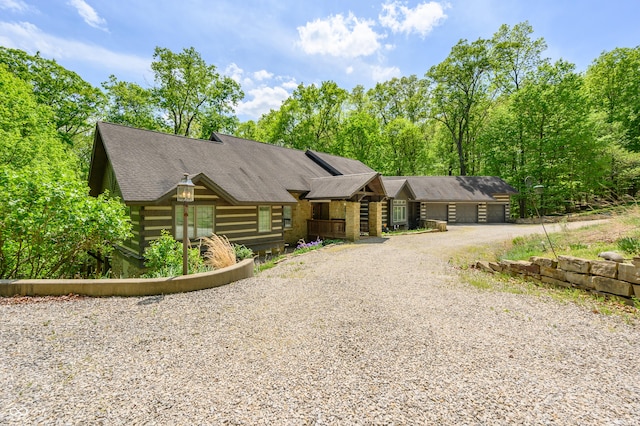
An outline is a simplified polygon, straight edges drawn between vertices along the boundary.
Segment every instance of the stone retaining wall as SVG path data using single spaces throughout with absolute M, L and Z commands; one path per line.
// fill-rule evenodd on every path
M 539 257 L 533 257 L 528 261 L 520 261 L 504 260 L 497 262 L 477 261 L 476 268 L 489 272 L 497 272 L 530 278 L 539 281 L 557 286 L 582 289 L 588 291 L 615 295 L 627 298 L 635 297 L 640 298 L 640 267 L 630 263 L 621 263 L 605 260 L 588 260 L 570 256 L 558 256 L 558 260 Z
M 246 259 L 234 265 L 214 271 L 169 278 L 139 278 L 117 279 L 92 279 L 76 280 L 70 279 L 48 280 L 44 279 L 22 280 L 0 280 L 0 296 L 8 297 L 17 295 L 28 296 L 54 296 L 74 294 L 98 297 L 115 296 L 148 296 L 193 291 L 221 286 L 242 279 L 252 277 L 254 273 L 254 259 Z

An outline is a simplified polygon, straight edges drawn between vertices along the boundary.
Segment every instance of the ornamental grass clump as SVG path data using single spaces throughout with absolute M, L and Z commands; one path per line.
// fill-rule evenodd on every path
M 206 237 L 202 238 L 202 242 L 205 246 L 207 248 L 204 254 L 205 262 L 207 265 L 215 269 L 219 269 L 236 264 L 236 252 L 234 246 L 231 244 L 226 236 L 221 236 L 214 234 L 210 238 Z

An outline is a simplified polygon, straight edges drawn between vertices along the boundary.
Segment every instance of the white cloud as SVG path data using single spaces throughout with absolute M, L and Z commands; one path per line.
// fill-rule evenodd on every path
M 294 80 L 296 79 L 291 79 L 287 81 L 286 81 L 281 84 L 282 87 L 288 90 L 295 90 L 298 86 L 299 84 Z
M 352 66 L 348 66 L 345 71 L 347 75 L 348 74 L 352 74 L 354 70 L 354 67 Z
M 348 17 L 339 14 L 324 20 L 319 19 L 297 28 L 300 38 L 298 43 L 306 54 L 321 54 L 342 57 L 353 58 L 361 56 L 368 56 L 376 52 L 380 47 L 379 39 L 385 36 L 376 33 L 372 28 L 375 22 L 367 20 L 361 20 L 349 13 Z
M 240 84 L 245 94 L 245 98 L 235 107 L 235 113 L 243 119 L 249 119 L 256 120 L 272 109 L 278 109 L 281 105 L 282 101 L 289 97 L 291 91 L 297 87 L 295 80 L 288 77 L 280 76 L 274 76 L 274 74 L 266 70 L 261 70 L 253 72 L 247 72 L 234 63 L 232 63 L 225 68 L 224 73 L 235 81 Z
M 223 73 L 227 76 L 234 80 L 236 82 L 241 84 L 242 76 L 244 72 L 237 64 L 233 63 L 231 63 L 231 64 L 227 66 Z
M 94 64 L 107 71 L 113 71 L 120 70 L 140 75 L 149 75 L 151 60 L 132 55 L 117 53 L 98 46 L 72 40 L 64 39 L 44 33 L 36 26 L 27 22 L 14 23 L 0 22 L 0 45 L 23 50 L 30 53 L 40 52 L 43 57 L 49 57 L 59 60 L 70 60 Z
M 99 16 L 97 12 L 88 4 L 83 0 L 69 0 L 68 4 L 76 9 L 79 14 L 88 25 L 95 28 L 107 31 L 106 20 Z
M 279 108 L 284 100 L 289 97 L 290 93 L 282 86 L 270 87 L 265 86 L 246 91 L 246 97 L 250 97 L 251 99 L 247 101 L 240 102 L 236 109 L 236 114 L 246 116 L 251 119 L 259 119 L 261 115 L 269 112 L 270 110 Z
M 253 78 L 258 81 L 267 80 L 265 79 L 270 79 L 273 77 L 273 73 L 271 73 L 265 70 L 261 70 L 253 73 Z
M 30 8 L 24 1 L 20 0 L 0 0 L 0 9 L 9 10 L 17 12 L 23 12 L 29 10 Z
M 391 79 L 395 77 L 401 77 L 401 70 L 397 67 L 391 67 L 371 66 L 371 76 L 374 81 L 379 82 L 383 82 Z
M 389 28 L 395 33 L 404 33 L 408 34 L 415 33 L 420 34 L 423 38 L 428 34 L 448 16 L 443 13 L 448 4 L 442 4 L 434 1 L 419 4 L 413 9 L 398 1 L 394 1 L 383 5 L 383 9 L 379 16 L 380 23 L 385 27 Z

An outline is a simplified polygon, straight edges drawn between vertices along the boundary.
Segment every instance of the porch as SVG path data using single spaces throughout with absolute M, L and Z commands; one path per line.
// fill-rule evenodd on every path
M 346 239 L 346 223 L 345 219 L 328 219 L 324 220 L 320 219 L 309 219 L 307 222 L 307 233 L 309 240 L 314 240 L 318 238 L 323 239 Z

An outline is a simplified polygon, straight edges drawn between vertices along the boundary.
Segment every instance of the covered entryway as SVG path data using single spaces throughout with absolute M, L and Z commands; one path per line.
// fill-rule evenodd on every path
M 310 183 L 311 189 L 305 197 L 313 206 L 313 218 L 307 221 L 308 238 L 342 238 L 353 241 L 359 239 L 361 234 L 378 236 L 382 233 L 381 208 L 373 208 L 373 212 L 369 203 L 378 203 L 387 196 L 380 175 L 376 172 L 367 173 L 351 175 L 342 175 L 312 179 Z

